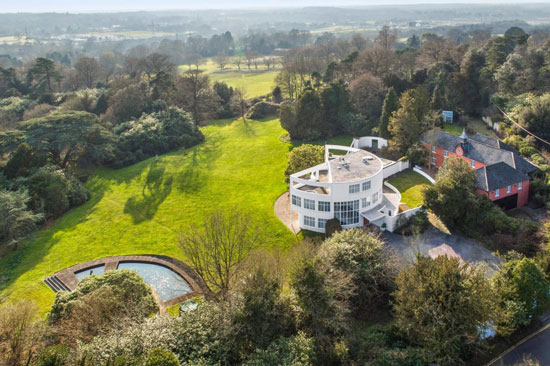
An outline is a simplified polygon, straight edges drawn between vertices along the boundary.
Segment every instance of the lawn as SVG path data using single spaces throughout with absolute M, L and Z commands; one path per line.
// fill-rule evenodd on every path
M 467 122 L 467 127 L 479 134 L 485 135 L 491 137 L 497 137 L 494 131 L 481 120 L 471 120 Z M 462 133 L 464 126 L 453 124 L 443 124 L 443 128 L 446 132 L 460 136 Z
M 415 208 L 421 205 L 423 201 L 422 198 L 422 192 L 423 188 L 431 184 L 426 178 L 412 170 L 407 170 L 390 178 L 388 182 L 399 190 L 402 195 L 401 202 L 406 204 L 410 208 Z
M 218 81 L 226 83 L 233 88 L 245 86 L 248 98 L 258 97 L 270 93 L 273 89 L 275 85 L 274 79 L 280 71 L 272 69 L 267 70 L 264 65 L 258 65 L 257 71 L 253 66 L 249 71 L 245 65 L 241 65 L 240 71 L 235 64 L 231 64 L 226 65 L 224 71 L 220 70 L 218 66 L 212 59 L 208 59 L 204 64 L 200 66 L 201 70 L 210 77 L 212 82 Z M 189 68 L 183 64 L 179 69 L 184 71 Z
M 209 213 L 238 205 L 253 213 L 254 223 L 262 227 L 262 242 L 265 247 L 290 248 L 296 237 L 274 216 L 273 205 L 277 197 L 287 190 L 284 175 L 290 144 L 278 139 L 285 133 L 277 118 L 265 121 L 222 120 L 203 128 L 207 141 L 191 149 L 171 153 L 147 160 L 121 170 L 101 169 L 86 184 L 92 192 L 92 200 L 66 214 L 46 229 L 42 230 L 19 251 L 0 260 L 0 280 L 4 286 L 1 294 L 11 299 L 30 299 L 36 302 L 42 312 L 47 312 L 55 295 L 43 282 L 43 278 L 59 270 L 82 262 L 107 256 L 129 254 L 158 254 L 172 256 L 184 260 L 177 246 L 177 233 L 190 224 L 201 224 Z

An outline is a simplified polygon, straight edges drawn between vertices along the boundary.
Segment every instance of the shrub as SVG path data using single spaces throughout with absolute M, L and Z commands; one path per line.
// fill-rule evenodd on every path
M 315 365 L 315 355 L 314 340 L 307 337 L 304 333 L 300 333 L 294 337 L 286 338 L 282 337 L 271 344 L 265 349 L 257 349 L 243 365 L 244 366 L 311 366 Z
M 58 344 L 43 348 L 40 352 L 34 364 L 36 366 L 66 366 L 70 350 L 69 347 L 63 344 Z
M 422 233 L 430 227 L 430 223 L 428 219 L 427 212 L 424 210 L 420 210 L 412 216 L 407 219 L 403 224 L 397 231 L 399 233 L 405 236 L 414 235 L 418 235 Z
M 279 114 L 280 106 L 277 104 L 264 101 L 260 101 L 252 106 L 247 112 L 246 117 L 252 119 L 261 119 L 268 116 L 278 116 Z
M 103 275 L 87 277 L 79 283 L 76 289 L 71 292 L 58 292 L 48 317 L 49 323 L 56 327 L 57 332 L 63 340 L 73 342 L 80 340 L 90 340 L 96 335 L 105 333 L 113 329 L 123 328 L 132 322 L 140 320 L 159 310 L 150 288 L 137 273 L 127 270 L 118 270 L 116 271 L 108 271 Z
M 30 198 L 26 191 L 14 192 L 0 190 L 0 244 L 16 245 L 19 239 L 32 231 L 36 228 L 36 224 L 40 222 L 44 217 L 40 214 L 36 214 L 29 210 L 28 205 Z
M 155 348 L 150 354 L 145 363 L 145 366 L 179 366 L 179 362 L 176 356 L 171 352 L 161 348 Z

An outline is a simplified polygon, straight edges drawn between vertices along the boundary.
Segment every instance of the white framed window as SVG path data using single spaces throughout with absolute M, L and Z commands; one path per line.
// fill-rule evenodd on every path
M 362 183 L 362 190 L 365 191 L 370 189 L 371 187 L 371 181 L 367 181 Z
M 304 216 L 304 225 L 307 226 L 311 227 L 315 227 L 315 218 L 313 217 L 308 216 Z
M 475 161 L 473 160 L 471 160 L 471 167 L 474 168 L 475 168 Z
M 292 196 L 292 203 L 294 206 L 301 207 L 301 197 L 300 197 L 293 195 Z
M 315 210 L 315 200 L 311 200 L 311 199 L 304 198 L 304 208 L 307 209 L 311 210 Z
M 435 156 L 431 158 L 432 164 L 436 165 L 436 157 Z
M 353 184 L 349 186 L 349 192 L 350 194 L 354 193 L 358 193 L 360 190 L 360 184 Z
M 507 194 L 511 193 L 511 185 L 508 185 L 507 188 L 506 192 Z
M 432 146 L 431 150 L 433 154 L 434 153 L 435 155 L 436 151 L 436 146 Z
M 522 190 L 522 182 L 519 182 L 518 185 L 518 190 Z
M 326 212 L 330 212 L 330 206 L 331 206 L 330 202 L 324 201 L 318 201 L 318 210 L 321 211 Z
M 444 151 L 444 157 L 447 158 L 449 153 L 447 152 L 449 151 Z
M 495 197 L 499 197 L 500 195 L 499 189 L 496 189 L 495 192 Z
M 334 212 L 335 218 L 339 219 L 342 225 L 348 225 L 355 224 L 359 223 L 359 200 L 353 200 L 355 201 L 339 202 L 334 202 Z
M 375 203 L 378 201 L 378 196 L 379 196 L 378 192 L 375 192 L 372 196 L 372 202 Z
M 323 219 L 319 218 L 317 221 L 318 225 L 318 229 L 319 228 L 323 229 L 326 228 L 326 221 L 327 223 L 328 219 Z
M 362 198 L 361 200 L 361 204 L 362 208 L 368 207 L 367 206 L 367 200 L 366 198 Z

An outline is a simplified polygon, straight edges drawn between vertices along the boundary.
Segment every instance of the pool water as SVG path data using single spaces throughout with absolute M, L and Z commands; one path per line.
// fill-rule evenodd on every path
M 87 277 L 88 277 L 93 274 L 96 275 L 100 275 L 104 273 L 105 269 L 105 265 L 101 264 L 93 267 L 89 267 L 83 270 L 74 273 L 75 275 L 78 279 L 80 281 Z
M 139 262 L 120 262 L 118 265 L 118 269 L 126 269 L 135 271 L 142 277 L 144 281 L 152 287 L 159 295 L 163 301 L 167 301 L 177 297 L 191 292 L 192 290 L 188 282 L 178 274 L 169 268 L 155 263 Z

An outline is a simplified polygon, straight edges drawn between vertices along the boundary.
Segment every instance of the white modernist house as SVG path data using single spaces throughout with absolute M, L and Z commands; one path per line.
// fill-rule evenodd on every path
M 290 180 L 290 194 L 291 216 L 293 211 L 298 212 L 298 226 L 302 229 L 324 233 L 326 223 L 329 219 L 336 218 L 340 220 L 343 228 L 361 227 L 365 225 L 372 224 L 386 230 L 393 231 L 401 214 L 399 212 L 400 193 L 392 186 L 384 182 L 385 178 L 408 167 L 408 162 L 393 162 L 381 159 L 373 153 L 358 148 L 335 145 L 325 145 L 325 161 L 318 165 L 291 175 Z M 413 210 L 408 210 L 407 216 L 411 215 Z M 337 156 L 332 151 L 340 151 Z

